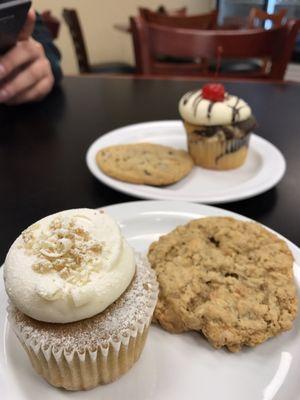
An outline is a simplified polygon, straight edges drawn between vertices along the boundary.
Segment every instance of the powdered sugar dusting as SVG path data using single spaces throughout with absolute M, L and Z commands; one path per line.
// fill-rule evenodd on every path
M 10 320 L 18 336 L 32 344 L 35 343 L 45 351 L 47 348 L 52 347 L 53 351 L 63 349 L 68 352 L 76 351 L 95 350 L 100 346 L 104 348 L 110 343 L 126 340 L 131 336 L 135 336 L 138 329 L 142 329 L 152 316 L 157 299 L 158 291 L 158 285 L 154 274 L 145 258 L 137 254 L 136 259 L 137 264 L 136 269 L 136 273 L 131 284 L 124 294 L 114 303 L 103 312 L 91 318 L 67 324 L 56 324 L 46 323 L 34 320 L 22 313 L 13 306 L 10 306 L 9 313 Z

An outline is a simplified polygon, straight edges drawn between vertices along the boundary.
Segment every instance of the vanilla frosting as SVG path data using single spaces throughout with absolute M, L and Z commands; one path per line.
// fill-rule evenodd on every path
M 32 318 L 42 321 L 56 323 L 67 323 L 91 317 L 101 312 L 121 296 L 130 284 L 135 272 L 135 261 L 133 251 L 122 236 L 117 223 L 107 214 L 98 210 L 84 209 L 75 209 L 61 212 L 47 217 L 32 225 L 21 234 L 12 245 L 7 255 L 4 266 L 4 275 L 6 291 L 14 305 L 21 311 Z
M 224 125 L 231 124 L 243 121 L 250 117 L 251 113 L 251 109 L 245 101 L 235 96 L 227 94 L 226 92 L 224 100 L 215 102 L 202 98 L 202 90 L 200 90 L 187 92 L 180 100 L 179 105 L 179 112 L 181 116 L 186 122 L 197 125 L 205 125 L 209 126 L 218 125 Z

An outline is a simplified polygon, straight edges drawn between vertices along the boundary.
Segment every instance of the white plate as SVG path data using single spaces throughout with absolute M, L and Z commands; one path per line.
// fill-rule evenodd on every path
M 182 149 L 186 149 L 186 137 L 182 121 L 157 121 L 131 125 L 112 131 L 100 137 L 89 147 L 86 158 L 87 165 L 93 175 L 106 185 L 119 191 L 133 196 L 145 199 L 168 200 L 177 200 L 216 204 L 248 198 L 259 194 L 269 189 L 278 183 L 283 176 L 286 168 L 285 160 L 282 154 L 276 147 L 266 140 L 254 134 L 251 137 L 248 157 L 244 165 L 236 170 L 226 171 L 214 171 L 195 167 L 188 176 L 176 184 L 161 188 L 150 186 L 132 184 L 116 180 L 104 174 L 98 167 L 95 160 L 96 154 L 100 149 L 111 145 L 142 142 L 148 142 L 171 146 Z
M 249 348 L 234 354 L 224 350 L 214 350 L 203 337 L 196 333 L 170 334 L 152 325 L 144 351 L 140 359 L 130 371 L 114 383 L 86 392 L 71 393 L 54 388 L 49 385 L 33 371 L 25 353 L 7 324 L 5 310 L 7 299 L 4 290 L 2 275 L 0 277 L 0 400 L 61 400 L 65 399 L 96 400 L 102 399 L 117 400 L 244 400 L 294 400 L 299 398 L 300 388 L 299 374 L 300 368 L 300 338 L 298 334 L 300 322 L 298 317 L 293 329 L 254 348 Z M 227 215 L 242 219 L 247 219 L 239 215 L 213 207 L 182 202 L 141 201 L 105 207 L 120 223 L 124 234 L 132 245 L 139 251 L 145 252 L 151 242 L 163 234 L 193 218 L 204 216 Z M 300 266 L 300 249 L 288 241 L 296 261 Z M 300 282 L 300 269 L 295 265 L 294 271 L 298 287 Z

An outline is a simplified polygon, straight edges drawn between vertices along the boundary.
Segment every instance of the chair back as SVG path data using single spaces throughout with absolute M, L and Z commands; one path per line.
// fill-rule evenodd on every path
M 247 28 L 251 29 L 260 27 L 264 27 L 264 23 L 267 21 L 271 21 L 272 23 L 272 28 L 276 28 L 280 27 L 283 23 L 286 15 L 287 13 L 287 9 L 281 9 L 277 12 L 279 13 L 270 14 L 266 12 L 261 9 L 255 7 L 251 9 L 248 18 Z
M 216 76 L 216 71 L 210 71 L 206 63 L 199 63 L 200 59 L 217 60 L 217 66 L 224 59 L 237 59 L 257 58 L 270 60 L 270 67 L 267 72 L 264 67 L 259 71 L 225 74 L 219 73 L 220 77 L 266 78 L 279 80 L 283 79 L 284 73 L 291 56 L 297 32 L 299 28 L 299 22 L 291 20 L 284 26 L 269 30 L 258 29 L 235 31 L 223 31 L 178 29 L 146 23 L 142 18 L 131 18 L 131 26 L 133 35 L 137 69 L 138 73 L 143 75 L 204 76 L 208 77 Z M 161 56 L 195 60 L 189 63 L 162 62 Z
M 52 13 L 50 10 L 46 10 L 41 13 L 41 17 L 44 23 L 50 32 L 53 39 L 57 39 L 59 35 L 60 28 L 60 24 L 61 24 L 59 19 L 52 15 Z
M 78 65 L 80 73 L 90 73 L 90 66 L 87 52 L 83 34 L 81 26 L 77 12 L 75 9 L 64 9 L 62 14 L 65 21 L 69 29 L 73 42 L 76 54 L 77 60 Z
M 163 26 L 167 26 L 177 28 L 200 29 L 215 29 L 217 25 L 218 12 L 215 10 L 205 14 L 191 15 L 190 16 L 184 15 L 172 15 L 168 14 L 156 13 L 146 9 L 140 9 L 140 14 L 147 22 L 152 23 Z
M 168 10 L 163 6 L 159 6 L 156 11 L 153 11 L 147 8 L 143 7 L 139 7 L 139 12 L 141 16 L 146 18 L 147 15 L 152 14 L 158 14 L 167 15 L 172 16 L 170 15 L 177 16 L 185 16 L 187 12 L 187 8 L 186 7 L 182 7 L 177 9 L 172 10 Z

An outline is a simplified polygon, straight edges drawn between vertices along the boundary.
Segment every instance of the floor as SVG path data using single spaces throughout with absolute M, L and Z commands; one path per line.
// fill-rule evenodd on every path
M 300 64 L 292 63 L 291 62 L 288 66 L 285 76 L 285 80 L 300 82 Z

